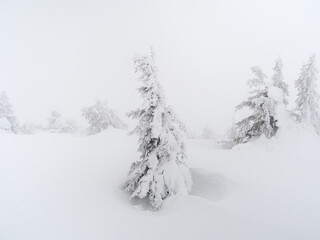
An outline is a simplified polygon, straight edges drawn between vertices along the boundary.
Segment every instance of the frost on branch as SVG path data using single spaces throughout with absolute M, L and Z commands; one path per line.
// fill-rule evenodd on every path
M 185 162 L 186 157 L 184 139 L 185 127 L 178 119 L 172 109 L 166 106 L 161 87 L 157 79 L 157 70 L 154 63 L 154 55 L 152 52 L 150 56 L 135 57 L 134 62 L 135 70 L 140 74 L 139 79 L 141 82 L 141 86 L 138 90 L 143 100 L 143 103 L 141 108 L 131 112 L 129 116 L 139 121 L 133 132 L 137 134 L 139 138 L 138 143 L 138 150 L 141 154 L 140 160 L 135 161 L 131 166 L 127 179 L 123 185 L 124 190 L 131 192 L 131 198 L 138 198 L 145 202 L 150 206 L 156 209 L 160 208 L 167 197 L 180 193 L 187 193 L 191 190 L 192 182 L 190 172 Z

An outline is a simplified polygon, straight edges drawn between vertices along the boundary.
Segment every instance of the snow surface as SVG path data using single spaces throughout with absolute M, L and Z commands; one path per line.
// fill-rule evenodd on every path
M 319 225 L 320 221 L 320 173 L 320 139 L 311 131 L 291 126 L 291 131 L 283 131 L 276 137 L 269 140 L 262 138 L 255 142 L 235 146 L 232 150 L 224 150 L 212 140 L 187 140 L 188 164 L 192 169 L 194 185 L 190 196 L 180 195 L 168 199 L 163 208 L 157 212 L 146 211 L 128 200 L 129 196 L 118 188 L 123 183 L 131 162 L 138 158 L 136 137 L 127 135 L 123 130 L 109 129 L 99 134 L 87 137 L 65 134 L 44 133 L 33 135 L 0 134 L 0 240 L 54 240 L 145 239 L 235 239 L 240 240 L 309 239 L 320 239 Z

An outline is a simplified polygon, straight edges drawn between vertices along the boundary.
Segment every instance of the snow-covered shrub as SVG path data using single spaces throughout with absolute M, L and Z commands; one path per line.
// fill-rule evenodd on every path
M 76 133 L 78 131 L 78 127 L 76 121 L 71 119 L 68 119 L 64 121 L 64 123 L 60 129 L 60 132 L 63 133 Z
M 22 134 L 35 134 L 36 132 L 44 130 L 43 126 L 40 124 L 27 123 L 29 122 L 22 124 L 19 126 L 19 133 Z
M 51 115 L 48 119 L 48 125 L 47 129 L 51 132 L 60 133 L 76 133 L 78 129 L 76 122 L 73 120 L 65 119 L 59 112 L 54 110 L 54 111 L 51 112 Z
M 133 132 L 139 136 L 139 146 L 138 150 L 141 154 L 140 160 L 135 161 L 131 166 L 127 179 L 123 186 L 124 190 L 131 192 L 131 198 L 140 198 L 149 205 L 156 209 L 160 208 L 167 197 L 180 193 L 189 193 L 192 183 L 190 172 L 185 162 L 186 157 L 183 136 L 185 129 L 183 125 L 177 118 L 172 109 L 166 106 L 162 90 L 157 78 L 157 70 L 154 61 L 154 55 L 152 52 L 150 56 L 134 57 L 134 63 L 136 71 L 141 74 L 139 80 L 143 83 L 138 90 L 144 101 L 141 108 L 133 111 L 128 115 L 135 119 L 139 122 Z
M 267 77 L 262 71 L 259 67 L 250 68 L 255 76 L 255 78 L 249 80 L 247 84 L 251 87 L 256 87 L 251 93 L 253 95 L 236 107 L 237 111 L 246 107 L 247 107 L 251 110 L 251 114 L 247 117 L 236 123 L 235 122 L 236 134 L 234 140 L 237 143 L 243 143 L 249 141 L 253 137 L 257 137 L 263 134 L 269 138 L 275 135 L 278 128 L 276 122 L 277 124 L 277 120 L 275 117 L 275 109 L 276 101 L 268 96 L 268 88 L 266 85 L 265 80 Z
M 320 125 L 319 102 L 319 95 L 316 90 L 318 85 L 316 84 L 317 78 L 317 74 L 318 72 L 315 65 L 315 56 L 310 56 L 308 63 L 303 64 L 299 78 L 295 81 L 295 87 L 297 88 L 298 94 L 296 101 L 296 107 L 295 112 L 298 121 L 307 124 L 311 124 L 314 128 L 318 135 L 320 135 Z
M 110 109 L 107 104 L 107 102 L 103 102 L 99 100 L 97 100 L 94 105 L 88 107 L 84 107 L 82 110 L 82 116 L 88 121 L 90 126 L 88 130 L 89 134 L 93 134 L 98 133 L 108 128 L 108 126 L 112 126 L 112 127 L 120 129 L 125 129 L 127 125 L 123 123 L 114 110 Z
M 62 116 L 61 115 L 58 111 L 54 110 L 50 112 L 52 113 L 51 114 L 49 118 L 48 119 L 48 125 L 47 129 L 52 132 L 60 132 L 60 130 L 62 126 L 62 119 L 61 121 Z
M 18 127 L 17 119 L 16 118 L 12 109 L 12 106 L 5 92 L 2 92 L 0 95 L 0 118 L 2 123 L 0 126 L 1 129 L 1 125 L 3 126 L 2 130 L 10 131 L 16 133 L 17 133 Z
M 50 112 L 52 113 L 51 114 L 49 118 L 48 119 L 48 129 L 58 129 L 59 124 L 58 124 L 60 117 L 61 119 L 61 115 L 58 111 L 54 110 Z

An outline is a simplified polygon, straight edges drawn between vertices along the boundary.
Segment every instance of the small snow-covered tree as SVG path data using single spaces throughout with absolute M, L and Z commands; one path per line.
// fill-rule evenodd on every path
M 296 101 L 296 111 L 299 121 L 312 125 L 318 134 L 320 134 L 320 128 L 319 105 L 319 95 L 317 92 L 317 83 L 316 85 L 317 77 L 318 72 L 315 65 L 315 56 L 310 56 L 308 63 L 303 64 L 299 78 L 295 81 L 295 86 L 297 89 L 298 93 Z
M 51 114 L 49 118 L 48 119 L 48 129 L 51 130 L 58 130 L 60 127 L 60 123 L 61 115 L 58 111 L 54 110 L 52 112 L 51 110 Z
M 274 74 L 272 78 L 272 85 L 282 90 L 284 96 L 283 97 L 283 102 L 286 106 L 288 103 L 287 97 L 289 96 L 288 84 L 287 83 L 283 81 L 283 75 L 282 71 L 283 67 L 282 59 L 279 57 L 276 61 L 273 70 L 274 70 Z
M 118 116 L 115 111 L 114 111 L 108 107 L 107 102 L 102 102 L 98 99 L 95 104 L 91 106 L 83 108 L 82 112 L 82 116 L 88 121 L 90 126 L 88 130 L 90 134 L 93 134 L 101 132 L 103 130 L 107 129 L 109 125 L 115 128 L 121 129 L 125 129 L 127 127 L 126 126 L 121 120 Z
M 10 124 L 10 130 L 15 133 L 17 133 L 18 125 L 17 120 L 12 109 L 12 106 L 5 92 L 2 92 L 0 95 L 0 118 L 5 118 Z
M 138 90 L 144 102 L 141 108 L 133 111 L 128 115 L 135 119 L 139 122 L 133 132 L 139 136 L 139 146 L 138 150 L 141 154 L 140 160 L 135 161 L 131 166 L 127 179 L 123 185 L 123 189 L 131 193 L 131 198 L 140 198 L 150 206 L 156 209 L 160 208 L 167 197 L 180 193 L 189 193 L 192 183 L 190 172 L 185 162 L 186 157 L 183 139 L 184 126 L 177 118 L 172 109 L 166 106 L 162 90 L 157 78 L 157 70 L 154 61 L 154 55 L 152 52 L 150 56 L 134 57 L 134 63 L 135 69 L 140 75 L 139 80 L 143 83 Z
M 78 129 L 76 122 L 73 120 L 66 119 L 57 111 L 55 110 L 50 112 L 52 113 L 48 119 L 48 125 L 47 129 L 52 132 L 59 133 L 76 133 Z
M 44 128 L 41 124 L 37 124 L 26 122 L 22 124 L 20 124 L 19 129 L 19 133 L 22 134 L 33 134 L 39 131 L 45 130 L 44 129 Z
M 64 120 L 63 124 L 60 130 L 61 133 L 76 133 L 78 130 L 78 126 L 76 121 L 72 119 L 68 119 Z
M 247 86 L 248 84 L 249 88 L 256 87 L 258 90 L 263 89 L 263 91 L 266 87 L 266 83 L 265 80 L 267 77 L 263 72 L 260 67 L 256 66 L 252 67 L 251 66 L 251 70 L 254 76 L 254 78 L 252 78 L 247 81 Z
M 265 82 L 266 76 L 259 67 L 250 68 L 255 76 L 255 78 L 250 79 L 247 83 L 250 88 L 255 87 L 256 89 L 251 92 L 252 96 L 251 96 L 245 101 L 236 107 L 236 111 L 247 107 L 251 110 L 251 114 L 247 117 L 236 123 L 235 124 L 235 129 L 236 133 L 234 139 L 235 143 L 243 143 L 249 141 L 253 137 L 257 137 L 263 134 L 269 138 L 273 136 L 276 132 L 278 128 L 276 124 L 277 121 L 275 117 L 275 100 L 268 97 L 268 89 Z

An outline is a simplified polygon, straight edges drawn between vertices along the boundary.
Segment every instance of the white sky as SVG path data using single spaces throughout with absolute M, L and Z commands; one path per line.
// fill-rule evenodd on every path
M 58 110 L 67 117 L 80 119 L 82 107 L 93 103 L 96 98 L 108 101 L 111 108 L 116 108 L 121 115 L 139 106 L 139 96 L 136 91 L 139 84 L 134 77 L 132 59 L 134 53 L 148 53 L 150 44 L 156 49 L 160 79 L 165 91 L 168 104 L 172 106 L 191 131 L 199 131 L 206 125 L 212 126 L 217 132 L 221 132 L 231 124 L 235 106 L 247 96 L 246 80 L 251 76 L 249 66 L 258 65 L 271 77 L 274 61 L 280 54 L 283 60 L 285 77 L 293 92 L 293 81 L 297 78 L 302 64 L 313 52 L 318 55 L 317 67 L 320 63 L 320 0 L 292 0 L 282 1 L 278 0 L 258 1 L 241 0 L 205 1 L 201 0 L 189 1 L 185 0 L 167 1 L 137 0 L 91 1 L 68 0 L 54 1 L 32 0 L 28 1 L 0 0 L 0 91 L 6 90 L 20 121 L 44 122 L 52 109 Z

